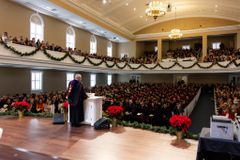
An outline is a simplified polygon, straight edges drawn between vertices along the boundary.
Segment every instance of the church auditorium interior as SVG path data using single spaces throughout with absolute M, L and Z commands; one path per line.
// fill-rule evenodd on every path
M 240 0 L 89 0 L 0 0 L 0 114 L 0 160 L 97 160 L 160 160 L 240 160 L 240 17 Z

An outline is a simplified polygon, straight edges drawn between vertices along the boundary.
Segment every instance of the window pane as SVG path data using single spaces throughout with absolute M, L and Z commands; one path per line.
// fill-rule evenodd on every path
M 212 44 L 212 48 L 215 49 L 220 49 L 220 46 L 221 42 L 215 42 L 213 43 Z
M 35 81 L 36 83 L 36 90 L 40 89 L 40 85 L 39 81 Z
M 112 83 L 112 75 L 108 75 L 107 80 L 108 85 L 111 85 Z
M 32 72 L 31 77 L 31 82 L 32 90 L 42 90 L 42 73 L 40 72 L 34 72 L 36 71 Z
M 74 40 L 75 42 L 75 37 L 76 36 L 67 34 L 66 39 L 66 47 L 75 48 L 75 47 L 74 43 L 75 44 Z
M 39 81 L 40 79 L 40 73 L 36 73 L 36 81 Z
M 32 90 L 36 90 L 35 82 L 33 80 L 32 83 Z
M 42 81 L 39 81 L 39 89 L 37 90 L 42 90 Z
M 72 27 L 68 27 L 66 31 L 66 47 L 75 48 L 75 32 L 73 28 Z
M 107 47 L 107 55 L 110 57 L 112 57 L 112 48 L 111 47 Z
M 182 48 L 184 50 L 188 49 L 189 51 L 190 49 L 190 45 L 183 45 Z
M 91 36 L 90 41 L 90 53 L 92 54 L 96 54 L 97 52 L 97 44 L 96 37 L 95 36 Z
M 67 73 L 66 79 L 67 77 L 66 82 L 66 86 L 68 87 L 69 82 L 73 80 L 74 78 L 74 73 Z
M 96 75 L 95 74 L 91 74 L 90 77 L 90 86 L 93 87 L 96 85 Z
M 38 40 L 43 40 L 43 23 L 40 17 L 38 16 L 40 15 L 33 15 L 30 20 L 30 37 L 31 39 L 34 38 L 37 40 L 40 39 Z
M 36 77 L 35 79 L 35 75 L 36 74 L 32 73 L 31 78 L 32 82 L 35 81 Z

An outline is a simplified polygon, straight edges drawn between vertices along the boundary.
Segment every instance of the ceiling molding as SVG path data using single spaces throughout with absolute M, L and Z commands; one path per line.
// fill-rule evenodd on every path
M 238 30 L 240 29 L 240 25 L 233 25 L 231 26 L 227 26 L 215 27 L 205 28 L 189 30 L 182 30 L 182 33 L 185 34 L 201 33 L 212 32 L 227 31 L 231 31 Z M 169 35 L 171 33 L 169 32 L 160 32 L 162 33 L 158 33 L 142 34 L 136 35 L 136 40 L 141 39 L 148 38 L 165 37 Z

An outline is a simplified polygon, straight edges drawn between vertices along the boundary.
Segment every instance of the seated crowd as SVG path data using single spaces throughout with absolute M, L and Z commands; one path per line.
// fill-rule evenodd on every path
M 17 44 L 29 46 L 39 48 L 42 50 L 48 50 L 62 52 L 67 52 L 71 54 L 76 55 L 92 58 L 99 59 L 107 61 L 112 61 L 117 63 L 124 62 L 140 64 L 145 63 L 145 64 L 156 63 L 157 61 L 157 55 L 155 54 L 154 56 L 149 54 L 145 54 L 147 55 L 139 58 L 135 58 L 133 57 L 131 58 L 127 57 L 119 58 L 102 55 L 98 55 L 95 53 L 91 53 L 83 52 L 75 47 L 74 49 L 69 47 L 68 48 L 64 48 L 60 46 L 53 43 L 49 43 L 47 40 L 46 42 L 44 41 L 37 40 L 34 38 L 30 39 L 26 38 L 21 37 L 23 36 L 18 37 L 14 37 L 8 36 L 8 32 L 4 32 L 0 39 L 0 42 L 4 43 L 11 42 Z
M 194 57 L 196 61 L 198 57 L 199 58 L 201 54 L 201 49 L 197 50 L 191 49 L 179 49 L 171 50 L 172 49 L 168 50 L 166 55 L 167 57 L 168 58 L 173 59 L 182 58 L 180 59 L 188 58 L 192 58 Z
M 226 49 L 222 48 L 222 49 L 213 50 L 209 50 L 209 51 L 208 55 L 204 57 L 203 61 L 206 62 L 218 62 L 227 61 L 231 61 L 235 60 L 240 59 L 240 49 L 236 50 L 232 48 Z
M 229 85 L 217 85 L 215 91 L 216 100 L 217 112 L 218 115 L 223 115 L 228 117 L 232 119 L 235 119 L 235 117 L 240 115 L 240 88 L 239 86 Z
M 130 121 L 134 121 L 146 123 L 163 126 L 169 126 L 169 118 L 174 114 L 183 114 L 185 108 L 191 101 L 195 96 L 199 90 L 199 86 L 192 84 L 188 84 L 180 83 L 176 85 L 163 84 L 153 83 L 119 83 L 117 84 L 113 84 L 109 86 L 97 86 L 92 88 L 91 92 L 94 92 L 96 96 L 102 96 L 106 97 L 103 104 L 103 110 L 105 111 L 108 106 L 117 105 L 123 106 L 124 112 L 123 120 Z
M 63 104 L 65 100 L 66 94 L 64 91 L 59 91 L 61 92 L 55 92 L 43 93 L 27 95 L 28 94 L 23 94 L 21 95 L 17 94 L 13 96 L 4 96 L 0 97 L 0 112 L 5 112 L 10 111 L 14 108 L 13 107 L 14 102 L 21 101 L 25 101 L 29 103 L 30 105 L 30 111 L 33 113 L 48 112 L 55 113 L 59 113 L 63 107 Z
M 146 64 L 157 63 L 157 52 L 144 52 L 144 55 L 146 56 L 142 56 L 138 58 L 128 58 L 124 60 L 128 62 L 128 63 L 141 64 Z

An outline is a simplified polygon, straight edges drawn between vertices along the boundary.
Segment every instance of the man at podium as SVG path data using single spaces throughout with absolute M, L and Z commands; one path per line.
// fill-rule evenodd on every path
M 82 76 L 81 78 L 81 74 L 76 74 L 75 77 L 75 79 L 69 82 L 67 93 L 67 98 L 70 105 L 70 110 L 69 108 L 70 114 L 70 120 L 71 126 L 77 127 L 80 126 L 80 121 L 81 123 L 84 119 L 83 105 L 83 101 L 88 97 L 85 92 L 83 85 L 81 82 Z

